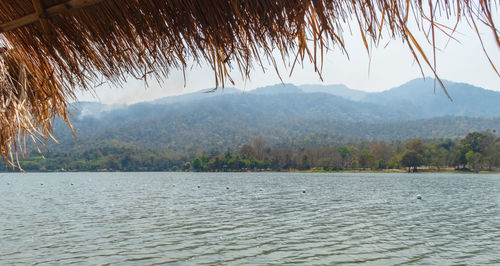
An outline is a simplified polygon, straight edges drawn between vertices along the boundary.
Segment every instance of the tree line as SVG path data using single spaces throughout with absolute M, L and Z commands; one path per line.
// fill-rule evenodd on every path
M 423 166 L 434 170 L 491 171 L 500 169 L 500 138 L 494 136 L 496 132 L 486 131 L 484 132 L 473 132 L 460 139 L 427 140 L 417 139 L 390 142 L 378 141 L 364 141 L 349 145 L 306 145 L 298 148 L 285 145 L 268 145 L 264 139 L 259 137 L 237 149 L 201 151 L 194 152 L 154 150 L 115 140 L 88 147 L 76 147 L 68 151 L 46 151 L 43 156 L 34 151 L 19 161 L 21 168 L 27 171 L 199 171 L 263 171 L 268 170 L 279 171 L 314 170 L 326 171 L 403 169 L 414 172 Z M 0 171 L 15 171 L 16 169 L 4 163 L 0 165 Z
M 455 170 L 468 171 L 491 171 L 500 167 L 500 138 L 495 137 L 494 132 L 474 132 L 461 139 L 448 139 L 437 141 L 425 141 L 421 139 L 413 139 L 403 142 L 361 142 L 355 145 L 308 146 L 296 150 L 286 147 L 269 147 L 263 138 L 255 138 L 251 144 L 241 146 L 239 150 L 216 155 L 205 154 L 183 165 L 183 170 L 198 171 L 237 171 L 260 170 L 286 171 L 295 170 L 323 170 L 327 171 L 346 170 L 367 170 L 404 169 L 415 173 L 421 165 L 438 171 L 451 168 Z

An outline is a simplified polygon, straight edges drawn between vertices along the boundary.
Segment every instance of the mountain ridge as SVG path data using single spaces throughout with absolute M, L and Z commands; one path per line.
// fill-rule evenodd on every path
M 98 115 L 103 111 L 107 111 L 119 108 L 135 108 L 134 106 L 147 104 L 169 105 L 181 103 L 203 104 L 209 99 L 214 99 L 230 95 L 242 98 L 254 95 L 268 96 L 301 94 L 309 96 L 314 93 L 321 93 L 340 97 L 347 100 L 342 103 L 338 99 L 334 102 L 341 106 L 350 105 L 351 107 L 356 103 L 362 106 L 368 104 L 374 104 L 378 110 L 384 109 L 388 112 L 400 113 L 406 116 L 406 120 L 438 117 L 443 116 L 488 117 L 500 117 L 500 92 L 485 89 L 464 83 L 459 83 L 445 80 L 443 81 L 453 101 L 448 98 L 440 87 L 435 87 L 434 79 L 430 78 L 423 79 L 421 78 L 412 80 L 399 86 L 380 92 L 367 92 L 351 89 L 341 84 L 328 85 L 306 84 L 302 85 L 284 84 L 277 84 L 248 91 L 242 91 L 230 86 L 207 94 L 208 89 L 182 95 L 165 97 L 149 102 L 143 102 L 127 106 L 123 105 L 110 106 L 97 103 L 73 104 L 78 107 L 84 107 L 79 114 L 84 115 Z M 347 109 L 352 112 L 353 107 Z M 357 116 L 355 111 L 352 116 Z
M 470 108 L 471 104 L 459 106 L 466 115 L 457 115 L 454 109 L 436 112 L 432 109 L 444 105 L 443 101 L 456 106 L 458 99 L 464 99 L 463 92 L 470 88 L 473 94 L 486 95 L 486 102 L 496 98 L 499 93 L 452 83 L 447 83 L 452 96 L 457 95 L 456 102 L 452 102 L 442 93 L 434 96 L 432 82 L 415 80 L 380 94 L 360 94 L 342 85 L 334 85 L 330 86 L 281 84 L 260 88 L 254 91 L 242 91 L 232 88 L 219 92 L 208 93 L 204 90 L 184 96 L 174 96 L 151 102 L 146 102 L 130 105 L 110 106 L 87 102 L 75 104 L 73 124 L 78 138 L 74 139 L 70 130 L 59 120 L 54 134 L 61 143 L 48 145 L 50 149 L 70 149 L 74 147 L 86 147 L 115 140 L 153 149 L 185 151 L 233 148 L 247 143 L 256 137 L 262 137 L 274 144 L 287 143 L 294 146 L 307 145 L 321 145 L 333 142 L 347 142 L 379 140 L 390 141 L 398 141 L 410 138 L 454 138 L 464 136 L 472 131 L 500 130 L 500 114 L 488 109 L 477 112 Z M 398 99 L 407 98 L 409 94 L 415 98 L 402 104 Z M 337 89 L 344 97 L 334 95 Z M 359 100 L 350 100 L 345 97 L 355 98 Z M 413 93 L 420 86 L 419 92 Z M 312 142 L 303 141 L 311 138 Z
M 166 104 L 203 100 L 217 96 L 245 94 L 268 95 L 311 93 L 323 93 L 341 97 L 351 101 L 363 103 L 371 103 L 384 106 L 400 112 L 406 111 L 417 114 L 418 118 L 427 118 L 452 115 L 475 117 L 482 116 L 493 117 L 500 116 L 500 105 L 496 104 L 500 99 L 500 92 L 481 88 L 469 84 L 442 80 L 452 100 L 447 97 L 443 90 L 433 78 L 419 78 L 381 92 L 368 92 L 352 89 L 342 84 L 323 85 L 317 84 L 305 84 L 301 85 L 287 84 L 277 84 L 258 88 L 254 90 L 244 91 L 231 87 L 220 89 L 212 93 L 206 93 L 208 89 L 178 96 L 171 96 L 158 99 L 151 103 Z

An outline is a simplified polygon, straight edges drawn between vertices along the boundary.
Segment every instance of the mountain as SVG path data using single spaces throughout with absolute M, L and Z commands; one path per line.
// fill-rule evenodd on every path
M 50 144 L 48 148 L 59 150 L 84 149 L 97 145 L 117 141 L 151 149 L 183 152 L 188 151 L 235 148 L 248 143 L 256 137 L 263 137 L 271 144 L 298 147 L 306 145 L 319 145 L 337 143 L 350 143 L 362 140 L 402 140 L 410 138 L 451 138 L 464 136 L 471 131 L 500 130 L 500 115 L 496 115 L 496 105 L 489 104 L 490 98 L 495 99 L 498 93 L 463 84 L 447 83 L 447 87 L 455 102 L 450 102 L 443 93 L 437 90 L 435 95 L 429 81 L 416 80 L 382 93 L 361 93 L 338 85 L 328 86 L 280 84 L 249 91 L 241 91 L 231 88 L 211 93 L 202 91 L 186 95 L 168 97 L 155 101 L 129 105 L 118 105 L 112 106 L 86 102 L 74 104 L 73 123 L 76 130 L 77 140 L 60 120 L 56 122 L 55 134 L 60 144 Z M 466 110 L 465 114 L 490 114 L 479 117 L 448 115 L 449 109 L 441 110 L 436 105 L 444 105 L 450 103 L 454 109 Z M 483 110 L 466 101 L 465 93 L 470 90 L 470 98 L 482 103 Z M 362 98 L 356 101 L 344 97 Z M 345 97 L 333 95 L 335 93 Z
M 230 137 L 239 138 L 252 138 L 268 131 L 267 137 L 286 137 L 296 131 L 300 133 L 305 129 L 300 125 L 307 121 L 321 120 L 328 124 L 337 123 L 375 122 L 394 121 L 405 119 L 411 115 L 368 103 L 362 105 L 333 95 L 318 93 L 308 93 L 299 92 L 286 94 L 268 94 L 264 97 L 258 93 L 233 93 L 185 102 L 173 102 L 168 104 L 150 103 L 143 103 L 131 105 L 125 108 L 107 109 L 105 105 L 91 104 L 87 103 L 75 104 L 75 108 L 72 112 L 75 118 L 73 122 L 79 138 L 83 140 L 89 137 L 105 134 L 123 137 L 128 140 L 154 142 L 146 138 L 154 135 L 156 140 L 164 139 L 162 143 L 169 143 L 176 131 L 181 133 L 184 142 L 192 142 L 196 140 L 198 135 L 211 134 L 218 137 L 214 141 L 219 142 L 229 141 Z M 56 137 L 72 142 L 72 135 L 62 125 L 56 131 Z M 168 140 L 161 137 L 162 132 L 168 132 Z M 96 110 L 106 110 L 97 113 L 93 116 L 89 115 Z
M 441 88 L 438 83 L 434 84 L 434 79 L 430 78 L 424 79 L 416 79 L 397 87 L 383 92 L 367 94 L 359 101 L 379 104 L 397 110 L 409 112 L 421 118 L 427 118 L 443 116 L 457 116 L 478 117 L 482 116 L 491 117 L 500 117 L 500 92 L 487 90 L 464 83 L 457 83 L 449 81 L 444 81 L 444 84 L 453 101 L 449 99 Z
M 402 85 L 382 92 L 372 93 L 351 89 L 343 85 L 303 85 L 299 86 L 305 93 L 320 92 L 342 97 L 349 100 L 365 103 L 372 103 L 403 112 L 410 113 L 415 117 L 422 118 L 428 118 L 444 116 L 487 117 L 500 117 L 500 92 L 488 90 L 464 83 L 459 83 L 443 80 L 445 87 L 451 98 L 448 97 L 435 79 L 431 78 L 420 78 L 408 82 Z
M 351 89 L 346 86 L 342 84 L 329 85 L 307 84 L 298 86 L 305 92 L 308 93 L 326 93 L 345 98 L 349 100 L 355 101 L 359 101 L 363 99 L 368 93 L 363 91 Z
M 302 89 L 292 84 L 277 84 L 275 85 L 269 86 L 256 88 L 255 90 L 250 91 L 250 93 L 260 95 L 270 95 L 287 94 L 285 95 L 294 94 L 299 94 L 304 92 Z
M 193 93 L 184 94 L 176 96 L 171 96 L 158 99 L 149 103 L 160 104 L 167 104 L 178 103 L 189 102 L 208 99 L 210 98 L 228 94 L 237 94 L 243 92 L 233 87 L 227 87 L 225 88 L 220 88 L 216 90 L 210 89 L 201 90 Z

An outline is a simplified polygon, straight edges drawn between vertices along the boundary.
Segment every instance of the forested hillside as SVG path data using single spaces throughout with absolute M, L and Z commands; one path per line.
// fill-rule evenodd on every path
M 418 138 L 430 140 L 455 139 L 465 136 L 471 132 L 479 132 L 500 130 L 499 104 L 493 104 L 500 93 L 485 90 L 468 85 L 447 82 L 447 88 L 455 102 L 450 101 L 439 88 L 433 93 L 433 81 L 415 80 L 396 88 L 380 93 L 367 93 L 353 90 L 341 85 L 324 86 L 316 85 L 297 86 L 290 84 L 269 86 L 251 91 L 240 91 L 232 87 L 212 93 L 200 92 L 131 105 L 107 105 L 85 102 L 74 104 L 73 123 L 76 139 L 64 123 L 56 121 L 55 135 L 59 143 L 49 143 L 44 150 L 44 154 L 55 154 L 92 153 L 96 150 L 103 150 L 106 154 L 125 153 L 149 154 L 157 160 L 167 153 L 173 161 L 191 158 L 201 152 L 235 150 L 257 138 L 262 138 L 269 146 L 295 150 L 311 146 L 353 145 L 366 141 L 379 141 L 392 142 Z M 461 116 L 449 115 L 455 112 Z
M 310 143 L 320 145 L 367 140 L 383 140 L 388 141 L 415 138 L 435 139 L 460 137 L 474 131 L 495 130 L 500 126 L 500 104 L 499 93 L 478 88 L 465 84 L 445 82 L 447 89 L 454 101 L 450 101 L 438 86 L 434 95 L 434 83 L 432 79 L 417 79 L 401 86 L 381 93 L 369 93 L 353 90 L 341 85 L 332 86 L 280 84 L 249 91 L 240 91 L 234 88 L 228 88 L 211 93 L 200 92 L 160 99 L 155 101 L 126 106 L 109 106 L 96 103 L 75 103 L 74 122 L 78 137 L 76 141 L 64 125 L 59 125 L 55 132 L 60 144 L 50 145 L 51 149 L 66 149 L 79 145 L 93 145 L 115 139 L 143 147 L 155 149 L 170 149 L 176 151 L 184 151 L 235 148 L 256 137 L 263 137 L 268 143 L 297 146 Z

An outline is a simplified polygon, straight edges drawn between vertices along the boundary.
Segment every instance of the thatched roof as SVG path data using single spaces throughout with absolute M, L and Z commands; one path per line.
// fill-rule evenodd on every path
M 173 69 L 184 69 L 189 61 L 210 63 L 214 71 L 217 86 L 231 80 L 227 72 L 235 67 L 247 76 L 253 65 L 258 65 L 265 61 L 276 64 L 271 52 L 279 50 L 283 58 L 294 65 L 304 59 L 314 62 L 319 68 L 323 53 L 328 49 L 347 49 L 343 39 L 346 24 L 353 23 L 352 29 L 360 31 L 367 49 L 371 43 L 377 44 L 381 36 L 403 40 L 417 60 L 433 68 L 433 60 L 427 57 L 407 26 L 409 19 L 416 19 L 427 36 L 430 45 L 434 45 L 434 32 L 440 30 L 452 35 L 455 25 L 438 25 L 437 17 L 457 16 L 457 24 L 466 20 L 474 28 L 479 22 L 490 26 L 500 48 L 498 31 L 493 24 L 491 9 L 497 8 L 496 1 L 480 0 L 433 0 L 429 2 L 400 0 L 1 0 L 0 5 L 0 44 L 6 48 L 0 52 L 0 153 L 12 162 L 24 135 L 43 138 L 50 136 L 52 118 L 58 115 L 68 120 L 67 107 L 75 89 L 90 89 L 105 80 L 120 85 L 128 75 L 145 79 L 149 74 L 162 80 Z

